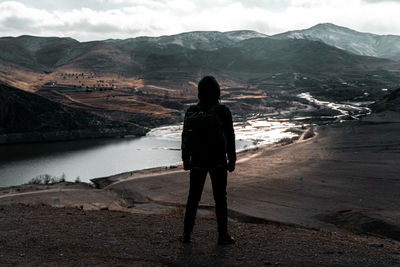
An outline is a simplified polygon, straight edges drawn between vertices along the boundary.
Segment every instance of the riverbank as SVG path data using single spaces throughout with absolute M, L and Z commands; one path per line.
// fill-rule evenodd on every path
M 211 187 L 208 179 L 204 189 L 199 218 L 193 236 L 192 251 L 181 248 L 177 239 L 181 231 L 183 210 L 188 188 L 188 174 L 179 167 L 162 171 L 126 173 L 102 185 L 102 189 L 96 189 L 83 184 L 62 184 L 50 186 L 29 186 L 4 189 L 0 192 L 0 206 L 6 211 L 1 240 L 19 240 L 24 237 L 14 237 L 19 233 L 40 231 L 38 226 L 31 226 L 34 221 L 45 229 L 52 229 L 51 237 L 33 234 L 27 240 L 41 244 L 52 238 L 60 241 L 51 247 L 55 253 L 37 252 L 22 245 L 9 245 L 5 254 L 11 264 L 20 250 L 28 251 L 20 260 L 38 261 L 38 255 L 49 256 L 52 262 L 65 262 L 69 259 L 77 263 L 83 252 L 74 247 L 84 248 L 95 238 L 99 247 L 84 250 L 86 264 L 106 263 L 156 265 L 166 264 L 223 265 L 257 265 L 263 264 L 306 265 L 396 266 L 400 264 L 399 251 L 400 197 L 398 193 L 400 166 L 400 144 L 397 136 L 400 131 L 400 120 L 397 113 L 383 113 L 355 121 L 341 124 L 319 127 L 317 137 L 285 146 L 277 145 L 247 152 L 239 157 L 236 171 L 229 175 L 228 192 L 230 227 L 239 242 L 230 248 L 224 249 L 215 246 L 215 223 Z M 14 224 L 18 214 L 25 214 L 26 220 L 19 220 L 18 232 L 6 231 Z M 57 230 L 52 222 L 60 220 Z M 49 206 L 58 207 L 56 213 Z M 20 202 L 28 207 L 15 205 Z M 77 219 L 82 226 L 75 225 Z M 114 248 L 107 252 L 104 248 Z
M 130 129 L 127 127 L 119 128 L 109 128 L 89 129 L 65 131 L 41 132 L 12 133 L 0 134 L 0 145 L 15 144 L 37 143 L 52 142 L 70 141 L 90 139 L 103 138 L 123 138 L 127 136 L 145 136 L 149 129 L 144 128 L 139 131 L 136 129 Z

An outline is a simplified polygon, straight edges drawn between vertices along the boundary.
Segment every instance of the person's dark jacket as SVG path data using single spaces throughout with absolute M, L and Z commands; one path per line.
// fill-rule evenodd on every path
M 182 159 L 184 163 L 189 163 L 191 167 L 204 167 L 227 166 L 227 159 L 229 160 L 229 164 L 234 166 L 236 161 L 235 142 L 235 138 L 231 112 L 228 107 L 225 106 L 218 103 L 213 105 L 203 105 L 199 103 L 199 104 L 191 106 L 186 112 L 185 117 L 186 118 L 188 113 L 192 112 L 197 109 L 206 110 L 214 108 L 218 120 L 223 131 L 224 139 L 215 143 L 215 141 L 207 140 L 207 136 L 198 137 L 199 140 L 191 140 L 190 142 L 195 142 L 202 149 L 196 149 L 189 143 L 189 134 L 187 125 L 184 123 L 182 135 Z

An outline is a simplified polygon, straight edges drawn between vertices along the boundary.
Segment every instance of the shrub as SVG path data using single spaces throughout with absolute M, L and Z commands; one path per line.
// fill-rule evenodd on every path
M 67 181 L 66 180 L 66 176 L 64 172 L 60 177 L 49 175 L 51 174 L 45 174 L 39 175 L 33 178 L 29 181 L 28 180 L 27 184 L 32 184 L 45 185 L 58 183 Z

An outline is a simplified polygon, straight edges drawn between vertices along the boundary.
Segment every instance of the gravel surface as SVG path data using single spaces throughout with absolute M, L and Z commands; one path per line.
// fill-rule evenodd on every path
M 182 230 L 182 209 L 177 209 L 163 215 L 150 215 L 126 213 L 106 210 L 86 211 L 75 208 L 55 208 L 45 205 L 33 206 L 18 204 L 0 206 L 0 266 L 85 266 L 89 265 L 104 266 L 159 266 L 163 265 L 182 266 L 261 266 L 273 265 L 294 266 L 400 266 L 400 242 L 374 237 L 360 236 L 345 232 L 330 232 L 270 223 L 249 223 L 230 221 L 230 228 L 237 241 L 234 245 L 224 246 L 217 246 L 216 222 L 213 216 L 206 215 L 198 217 L 192 244 L 183 245 L 177 240 Z

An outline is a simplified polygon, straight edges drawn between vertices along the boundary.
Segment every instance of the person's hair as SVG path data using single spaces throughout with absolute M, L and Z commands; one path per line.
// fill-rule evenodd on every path
M 212 76 L 206 76 L 202 78 L 198 84 L 198 97 L 201 103 L 208 104 L 212 104 L 218 102 L 218 101 L 220 97 L 220 87 L 216 79 Z

